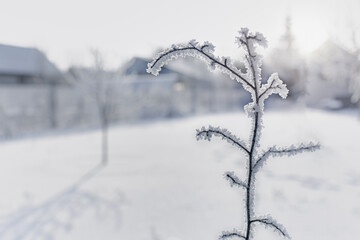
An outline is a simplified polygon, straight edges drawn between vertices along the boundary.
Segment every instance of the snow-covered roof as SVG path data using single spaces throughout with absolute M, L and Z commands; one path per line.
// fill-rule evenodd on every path
M 330 40 L 325 41 L 320 47 L 311 53 L 310 60 L 317 60 L 324 61 L 328 62 L 334 60 L 338 61 L 340 60 L 346 62 L 350 60 L 352 60 L 353 55 L 345 49 L 335 42 L 333 40 L 329 39 Z
M 147 65 L 152 60 L 143 58 L 138 57 L 134 57 L 124 66 L 123 73 L 126 75 L 148 75 L 147 71 L 146 73 Z M 173 71 L 165 67 L 162 68 L 162 73 L 173 73 L 176 71 Z
M 48 77 L 57 77 L 61 75 L 61 73 L 56 66 L 47 59 L 44 53 L 35 48 L 28 48 L 8 45 L 0 44 L 0 75 L 20 75 L 25 76 Z
M 199 86 L 207 87 L 211 84 L 208 78 L 201 76 L 196 76 L 191 72 L 183 72 L 184 69 L 177 70 L 163 66 L 160 74 L 156 77 L 146 72 L 147 66 L 150 61 L 152 60 L 138 57 L 133 57 L 128 63 L 124 65 L 121 71 L 125 77 L 123 82 L 131 86 L 135 87 L 142 86 L 142 87 L 149 86 L 161 86 L 166 88 L 171 86 L 175 83 L 179 81 L 183 82 L 190 87 Z
M 319 77 L 323 79 L 321 80 L 339 81 L 343 82 L 347 88 L 347 82 L 349 79 L 349 68 L 354 61 L 356 57 L 332 40 L 328 40 L 312 53 L 309 59 L 308 66 L 309 64 L 309 73 Z

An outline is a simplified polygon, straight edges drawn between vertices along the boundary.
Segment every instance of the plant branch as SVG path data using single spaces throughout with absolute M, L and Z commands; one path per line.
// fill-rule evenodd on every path
M 241 143 L 240 139 L 239 139 L 228 131 L 226 129 L 214 128 L 210 126 L 209 129 L 205 129 L 204 126 L 201 130 L 197 130 L 196 136 L 198 140 L 203 138 L 204 139 L 210 140 L 212 136 L 212 135 L 219 136 L 236 146 L 237 146 L 249 154 L 249 150 L 246 148 L 244 143 Z
M 266 218 L 262 219 L 256 219 L 251 221 L 251 223 L 259 222 L 260 223 L 264 224 L 266 226 L 270 226 L 272 227 L 282 235 L 285 237 L 289 238 L 289 236 L 284 227 L 277 223 L 272 219 Z
M 225 178 L 229 181 L 231 186 L 234 186 L 235 185 L 239 187 L 244 187 L 242 188 L 248 189 L 248 186 L 236 176 L 235 176 L 234 172 L 226 172 L 224 175 Z
M 234 237 L 238 237 L 241 238 L 246 239 L 246 237 L 239 233 L 235 232 L 225 232 L 218 238 L 221 239 L 225 239 Z
M 226 59 L 225 63 L 222 63 L 208 54 L 203 51 L 203 49 L 199 49 L 192 45 L 197 51 L 201 53 L 207 57 L 215 63 L 219 65 L 228 70 L 243 81 L 249 86 L 253 89 L 255 89 L 255 86 L 254 86 L 250 83 L 246 79 L 229 67 L 228 68 L 227 61 Z M 205 44 L 204 46 L 206 46 Z
M 204 50 L 209 45 L 203 45 L 200 49 L 190 43 L 190 46 L 179 48 L 174 48 L 163 53 L 159 56 L 157 58 L 155 61 L 153 61 L 149 68 L 153 68 L 161 59 L 171 54 L 171 53 L 189 50 L 194 50 L 198 52 L 215 64 L 216 64 L 224 68 L 229 71 L 244 82 L 247 85 L 253 89 L 255 88 L 251 83 L 238 73 L 234 70 L 228 66 L 227 62 L 223 63 L 206 53 Z
M 270 85 L 264 92 L 260 94 L 259 98 L 260 98 L 267 92 L 271 89 L 273 89 L 273 87 L 272 87 L 275 81 L 275 79 L 273 79 Z
M 176 48 L 174 48 L 172 49 L 163 53 L 159 56 L 156 59 L 149 67 L 152 68 L 164 57 L 170 54 L 178 51 L 193 50 L 197 50 L 197 48 L 193 46 L 190 47 Z M 207 45 L 205 45 L 201 47 L 200 51 L 203 52 L 203 48 L 207 47 Z
M 254 112 L 254 123 L 253 134 L 251 142 L 251 146 L 249 154 L 248 167 L 248 173 L 246 197 L 247 219 L 247 223 L 246 236 L 245 240 L 249 240 L 250 238 L 251 222 L 252 204 L 253 194 L 251 191 L 252 187 L 253 170 L 252 166 L 253 162 L 254 153 L 256 145 L 257 137 L 259 129 L 260 116 L 258 112 Z M 259 104 L 259 98 L 258 94 L 259 86 L 257 85 L 257 81 L 255 73 L 255 69 L 253 61 L 253 57 L 250 50 L 248 43 L 248 39 L 246 37 L 246 46 L 249 56 L 250 64 L 251 62 L 250 67 L 252 71 L 254 85 L 255 87 L 254 89 L 255 97 L 254 101 L 256 101 L 256 104 Z
M 245 44 L 248 54 L 250 62 L 250 66 L 252 73 L 254 85 L 254 89 L 255 93 L 256 104 L 260 103 L 259 102 L 259 95 L 258 97 L 259 86 L 257 86 L 257 80 L 255 70 L 254 63 L 253 59 L 257 56 L 256 55 L 252 55 L 251 51 L 249 47 L 248 38 L 246 38 L 246 42 L 242 44 Z
M 253 167 L 253 170 L 256 171 L 259 167 L 263 165 L 263 164 L 269 156 L 286 155 L 293 155 L 301 153 L 305 151 L 309 151 L 311 152 L 316 150 L 320 148 L 320 144 L 315 144 L 310 142 L 308 145 L 302 144 L 298 147 L 292 146 L 285 148 L 281 148 L 279 149 L 275 147 L 277 146 L 272 147 L 264 153 L 262 155 L 256 162 Z

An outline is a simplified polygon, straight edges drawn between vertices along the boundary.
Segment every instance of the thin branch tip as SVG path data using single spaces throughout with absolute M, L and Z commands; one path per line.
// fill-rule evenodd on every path
M 257 219 L 250 221 L 250 223 L 255 223 L 257 222 L 265 225 L 265 227 L 271 227 L 280 234 L 284 237 L 291 239 L 290 238 L 290 237 L 286 230 L 282 225 L 278 223 L 273 219 L 271 217 L 267 217 L 269 218 Z
M 234 145 L 238 147 L 247 153 L 249 153 L 249 150 L 247 149 L 246 144 L 237 137 L 231 133 L 231 132 L 226 129 L 222 129 L 218 127 L 214 128 L 216 127 L 209 126 L 209 128 L 202 127 L 201 130 L 197 129 L 196 136 L 197 140 L 201 140 L 201 139 L 210 141 L 213 136 L 215 136 L 220 137 L 233 145 Z
M 286 155 L 291 156 L 304 152 L 312 152 L 318 150 L 322 146 L 318 143 L 314 143 L 310 142 L 311 143 L 305 144 L 303 143 L 298 146 L 297 147 L 293 145 L 289 147 L 285 147 L 279 148 L 275 146 L 271 147 L 266 151 L 262 154 L 262 156 L 258 158 L 253 167 L 255 171 L 264 164 L 265 161 L 271 156 L 281 156 Z
M 219 239 L 222 240 L 223 240 L 235 237 L 245 239 L 247 238 L 241 233 L 235 230 L 231 231 L 233 232 L 224 231 L 220 237 L 219 235 Z
M 232 187 L 234 186 L 241 187 L 247 189 L 248 189 L 248 188 L 247 184 L 242 181 L 236 176 L 234 172 L 225 172 L 224 176 L 226 180 L 227 179 L 230 183 L 231 188 Z

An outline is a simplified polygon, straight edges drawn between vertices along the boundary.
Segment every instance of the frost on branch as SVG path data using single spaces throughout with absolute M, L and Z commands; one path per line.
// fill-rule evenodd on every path
M 244 106 L 244 109 L 246 113 L 247 113 L 249 117 L 253 117 L 254 115 L 254 113 L 262 113 L 263 111 L 263 105 L 264 104 L 260 105 L 254 102 L 251 102 Z
M 248 49 L 249 48 L 251 56 L 255 56 L 255 45 L 257 44 L 262 47 L 267 48 L 267 41 L 265 37 L 264 37 L 262 33 L 256 32 L 257 33 L 250 32 L 248 28 L 240 28 L 242 29 L 238 32 L 240 36 L 236 37 L 236 43 L 238 43 L 239 47 L 242 47 L 246 52 Z
M 185 44 L 172 45 L 171 47 L 158 54 L 148 65 L 147 72 L 157 76 L 161 70 L 163 66 L 167 64 L 171 61 L 176 59 L 180 57 L 185 57 L 189 56 L 197 58 L 207 63 L 210 70 L 218 69 L 222 72 L 228 75 L 231 79 L 242 83 L 245 90 L 251 92 L 255 87 L 251 84 L 247 74 L 242 73 L 239 69 L 236 68 L 229 57 L 224 57 L 220 58 L 214 55 L 215 46 L 209 42 L 205 42 L 201 46 L 196 40 L 192 40 Z
M 223 231 L 220 237 L 218 238 L 221 240 L 229 239 L 234 238 L 241 238 L 246 239 L 246 237 L 240 232 L 235 229 L 231 231 Z
M 315 143 L 309 142 L 311 143 L 305 144 L 303 143 L 298 146 L 291 145 L 290 147 L 285 147 L 279 148 L 275 146 L 272 147 L 263 153 L 261 157 L 256 161 L 253 168 L 255 172 L 261 167 L 267 159 L 268 157 L 273 156 L 285 156 L 283 155 L 291 156 L 304 152 L 312 152 L 321 148 L 319 143 Z
M 266 84 L 262 84 L 259 90 L 259 96 L 258 103 L 252 102 L 248 104 L 244 107 L 245 111 L 250 115 L 256 112 L 262 113 L 264 110 L 264 102 L 270 95 L 275 94 L 279 94 L 284 100 L 287 96 L 289 91 L 286 86 L 280 78 L 279 79 L 278 73 L 273 73 L 268 79 L 268 80 Z
M 215 58 L 213 54 L 215 47 L 212 43 L 206 42 L 201 46 L 196 40 L 192 40 L 185 44 L 180 44 L 176 45 L 174 44 L 169 48 L 158 54 L 156 58 L 152 62 L 148 63 L 147 72 L 157 76 L 161 70 L 163 66 L 167 64 L 171 61 L 180 57 L 190 56 L 199 58 L 211 64 L 211 60 L 210 62 L 209 59 L 205 59 L 206 55 Z
M 230 186 L 233 187 L 233 186 L 242 187 L 246 189 L 247 189 L 247 184 L 242 181 L 236 176 L 234 172 L 230 171 L 226 172 L 225 171 L 224 177 L 230 182 Z
M 290 239 L 290 237 L 286 230 L 284 226 L 278 223 L 270 216 L 265 216 L 267 217 L 262 217 L 251 221 L 251 223 L 260 223 L 264 225 L 266 226 L 264 227 L 270 227 L 274 229 L 274 231 L 278 232 L 281 235 L 285 237 Z
M 245 51 L 245 59 L 244 63 L 247 70 L 247 74 L 248 78 L 255 88 L 253 92 L 251 92 L 251 96 L 254 104 L 258 102 L 258 89 L 261 85 L 261 74 L 262 56 L 256 53 L 256 45 L 266 48 L 267 46 L 267 41 L 264 36 L 260 33 L 256 32 L 257 33 L 250 32 L 247 28 L 243 28 L 239 31 L 239 35 L 240 36 L 236 37 L 236 42 L 240 48 Z
M 236 136 L 226 129 L 222 129 L 219 127 L 215 127 L 209 126 L 208 130 L 204 127 L 203 127 L 199 130 L 200 129 L 195 130 L 197 131 L 196 136 L 197 140 L 206 140 L 210 141 L 213 135 L 214 136 L 221 137 L 221 138 L 245 151 L 246 153 L 250 153 L 246 146 L 247 145 Z
M 265 99 L 266 99 L 272 94 L 279 94 L 284 100 L 287 96 L 289 91 L 286 86 L 280 78 L 279 79 L 278 73 L 273 73 L 269 78 L 266 84 L 263 84 L 260 89 L 260 95 L 259 97 L 261 102 L 263 103 Z

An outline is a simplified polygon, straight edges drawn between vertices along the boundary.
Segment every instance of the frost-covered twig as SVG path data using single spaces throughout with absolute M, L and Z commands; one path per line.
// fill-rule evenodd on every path
M 218 127 L 214 128 L 216 127 L 209 126 L 208 130 L 207 128 L 203 127 L 199 130 L 198 128 L 196 134 L 197 140 L 202 140 L 200 139 L 209 140 L 210 142 L 212 135 L 221 137 L 226 140 L 230 143 L 240 148 L 246 152 L 249 153 L 249 151 L 245 146 L 247 145 L 237 137 L 231 133 L 231 132 L 226 129 L 222 129 Z
M 259 97 L 260 100 L 263 101 L 270 96 L 270 95 L 275 93 L 280 95 L 282 98 L 286 98 L 289 92 L 285 85 L 280 78 L 279 79 L 278 73 L 273 73 L 269 78 L 267 84 L 262 85 L 261 90 L 260 88 L 261 93 Z
M 182 44 L 174 45 L 170 48 L 160 53 L 152 62 L 148 64 L 147 72 L 157 76 L 163 66 L 167 64 L 172 60 L 181 57 L 192 56 L 204 61 L 207 63 L 210 69 L 215 70 L 216 67 L 220 69 L 224 73 L 229 75 L 231 79 L 234 79 L 245 84 L 244 88 L 249 91 L 249 88 L 254 90 L 254 86 L 248 80 L 246 75 L 236 68 L 231 62 L 230 58 L 223 58 L 221 59 L 213 54 L 215 47 L 212 43 L 206 42 L 202 45 L 195 40 L 191 40 L 188 44 Z
M 265 217 L 267 218 L 256 219 L 251 221 L 251 223 L 255 223 L 258 222 L 264 224 L 265 226 L 269 226 L 273 228 L 283 236 L 289 238 L 291 238 L 290 237 L 286 230 L 282 225 L 278 223 L 273 219 L 270 217 Z
M 303 143 L 298 146 L 294 146 L 278 148 L 275 146 L 271 147 L 270 149 L 263 153 L 261 157 L 257 160 L 253 167 L 253 170 L 256 171 L 262 166 L 269 156 L 281 156 L 286 155 L 290 156 L 298 154 L 306 151 L 311 152 L 312 152 L 320 148 L 320 144 L 319 143 L 315 143 L 309 142 L 311 143 L 305 144 Z
M 242 181 L 236 176 L 234 172 L 228 172 L 230 171 L 226 172 L 225 171 L 224 177 L 229 181 L 231 186 L 234 186 L 235 185 L 239 187 L 243 187 L 243 188 L 247 189 L 247 184 Z
M 234 230 L 230 232 L 231 231 L 223 231 L 222 235 L 218 238 L 221 240 L 224 240 L 230 238 L 236 237 L 246 239 L 246 237 L 241 233 L 234 229 Z

